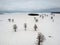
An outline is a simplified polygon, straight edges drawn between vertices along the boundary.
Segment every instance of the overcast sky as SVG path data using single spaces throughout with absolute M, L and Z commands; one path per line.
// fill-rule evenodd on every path
M 27 9 L 25 10 L 32 9 L 41 9 L 54 8 L 60 8 L 60 0 L 0 0 L 0 10 L 16 10 Z

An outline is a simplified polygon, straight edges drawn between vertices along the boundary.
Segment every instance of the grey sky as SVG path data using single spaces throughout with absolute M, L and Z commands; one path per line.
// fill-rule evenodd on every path
M 60 2 L 60 0 L 0 0 L 0 10 L 19 10 L 24 9 L 22 10 L 27 9 L 25 10 L 32 9 L 41 9 L 54 8 L 58 8 L 56 7 L 60 8 L 60 4 L 59 6 Z

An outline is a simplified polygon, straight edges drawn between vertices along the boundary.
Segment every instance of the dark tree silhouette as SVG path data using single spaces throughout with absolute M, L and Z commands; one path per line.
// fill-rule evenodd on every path
M 25 22 L 24 25 L 25 30 L 26 32 L 27 25 Z
M 53 17 L 50 18 L 53 19 Z
M 36 21 L 36 17 L 34 17 L 35 22 Z
M 38 27 L 37 26 L 35 23 L 34 28 L 35 32 L 36 31 Z
M 14 19 L 12 19 L 12 22 L 14 22 Z
M 42 19 L 44 19 L 44 16 L 42 16 Z
M 41 44 L 44 40 L 45 39 L 43 34 L 42 33 L 38 33 L 37 40 L 37 45 L 41 45 Z
M 38 22 L 38 18 L 37 20 L 35 16 L 34 18 L 35 22 Z
M 11 19 L 9 17 L 8 21 L 11 22 Z
M 17 25 L 15 23 L 13 26 L 14 31 L 15 33 L 17 29 Z
M 36 22 L 38 22 L 38 19 L 36 19 Z
M 41 18 L 41 15 L 40 16 Z

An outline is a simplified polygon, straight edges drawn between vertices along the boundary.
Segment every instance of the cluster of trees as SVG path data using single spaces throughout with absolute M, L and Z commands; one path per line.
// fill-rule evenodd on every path
M 14 19 L 10 19 L 9 17 L 8 21 L 10 22 L 14 22 Z
M 15 23 L 13 26 L 14 32 L 16 32 L 18 27 Z M 24 29 L 26 32 L 27 28 L 27 23 L 24 23 Z M 37 31 L 37 27 L 38 28 L 36 24 L 35 23 L 34 27 L 33 27 L 35 31 Z M 14 22 L 14 19 L 9 18 L 8 21 L 10 22 Z M 35 16 L 34 18 L 35 22 L 38 22 L 38 18 L 37 20 Z
M 51 18 L 51 19 L 54 23 L 54 16 L 56 15 L 52 15 Z
M 44 35 L 42 33 L 38 33 L 37 40 L 37 45 L 41 45 L 43 43 L 45 39 Z M 13 26 L 14 32 L 16 32 L 18 27 L 17 26 L 15 23 Z M 24 23 L 24 29 L 26 32 L 27 28 L 27 23 Z M 38 28 L 36 24 L 35 23 L 34 27 L 33 27 L 35 31 L 37 31 L 37 27 Z M 9 22 L 12 22 L 10 21 L 14 22 L 14 19 L 8 19 Z M 35 22 L 38 22 L 38 20 L 35 16 L 34 18 Z M 40 15 L 40 18 L 41 16 L 43 20 L 44 18 L 44 16 Z M 51 16 L 51 19 L 53 19 L 53 16 Z M 50 36 L 49 36 L 50 38 L 52 37 Z
M 14 31 L 16 32 L 17 28 L 17 25 L 15 23 L 13 26 Z M 26 32 L 27 28 L 27 23 L 24 23 L 24 29 Z M 37 31 L 37 27 L 38 28 L 36 24 L 35 24 L 33 28 L 34 28 L 35 31 Z M 8 21 L 10 22 L 14 22 L 14 19 L 10 19 L 9 17 Z M 34 18 L 34 19 L 37 24 L 38 20 L 35 16 Z M 39 16 L 43 18 L 41 19 L 44 19 L 44 15 L 42 15 Z M 50 17 L 52 18 L 51 19 L 54 21 L 53 16 L 56 16 L 54 15 Z M 47 15 L 45 15 L 45 16 L 49 16 Z
M 38 20 L 35 16 L 34 18 L 35 22 L 38 22 Z
M 40 45 L 44 42 L 45 38 L 43 34 L 42 33 L 38 33 L 37 40 L 37 45 Z M 17 32 L 17 28 L 18 28 L 16 24 L 13 25 L 14 32 Z M 27 28 L 27 23 L 24 23 L 24 29 L 26 32 Z M 34 28 L 35 31 L 37 31 L 37 27 L 38 28 L 36 24 L 35 24 L 33 28 Z M 38 18 L 37 20 L 35 16 L 34 18 L 36 22 L 38 22 Z M 9 19 L 9 23 L 11 20 L 12 19 Z
M 37 40 L 37 45 L 40 45 L 44 42 L 45 38 L 43 34 L 42 33 L 38 33 Z M 13 26 L 14 32 L 18 31 L 17 30 L 17 25 L 15 23 Z M 27 27 L 26 23 L 25 22 L 24 24 L 25 32 Z M 36 27 L 37 29 L 36 24 L 34 27 L 34 28 L 36 32 Z
M 55 14 L 51 13 L 51 17 L 50 17 L 53 22 L 54 22 L 54 18 Z M 43 14 L 39 16 L 43 19 L 44 19 L 45 16 L 49 17 L 47 16 L 49 15 Z
M 43 14 L 39 16 L 43 19 L 45 18 L 43 17 L 48 17 L 48 15 L 44 14 Z
M 13 26 L 14 32 L 16 32 L 18 27 L 17 26 L 15 23 Z M 25 32 L 27 29 L 27 25 L 28 24 L 24 23 L 24 28 Z M 34 30 L 37 31 L 37 27 L 38 28 L 36 24 L 34 26 Z

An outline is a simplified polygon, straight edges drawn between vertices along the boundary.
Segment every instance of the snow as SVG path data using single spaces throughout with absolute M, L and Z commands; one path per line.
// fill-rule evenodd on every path
M 51 17 L 50 19 L 51 16 L 50 13 L 47 13 L 45 14 L 49 16 L 47 17 L 48 16 L 43 17 L 45 18 L 43 19 L 39 16 L 28 16 L 28 13 L 9 13 L 11 14 L 6 14 L 0 15 L 0 45 L 37 45 L 37 35 L 39 32 L 43 34 L 45 38 L 44 42 L 41 44 L 46 45 L 60 45 L 60 41 L 59 43 L 60 39 L 58 38 L 60 38 L 59 34 L 60 36 L 60 19 L 59 21 L 60 17 L 60 14 L 55 14 L 54 19 L 54 23 L 52 19 L 51 21 Z M 18 32 L 14 32 L 13 27 L 14 23 L 15 24 L 18 26 L 17 31 Z M 34 27 L 35 23 L 38 27 L 37 31 L 34 31 Z M 24 27 L 24 23 L 28 24 L 27 25 L 27 29 L 25 32 Z M 14 19 L 14 22 L 9 22 L 8 20 L 9 18 Z M 38 22 L 35 22 L 34 17 L 36 17 L 38 20 Z M 39 15 L 42 15 L 42 13 L 39 13 Z M 48 37 L 51 36 L 51 38 Z

